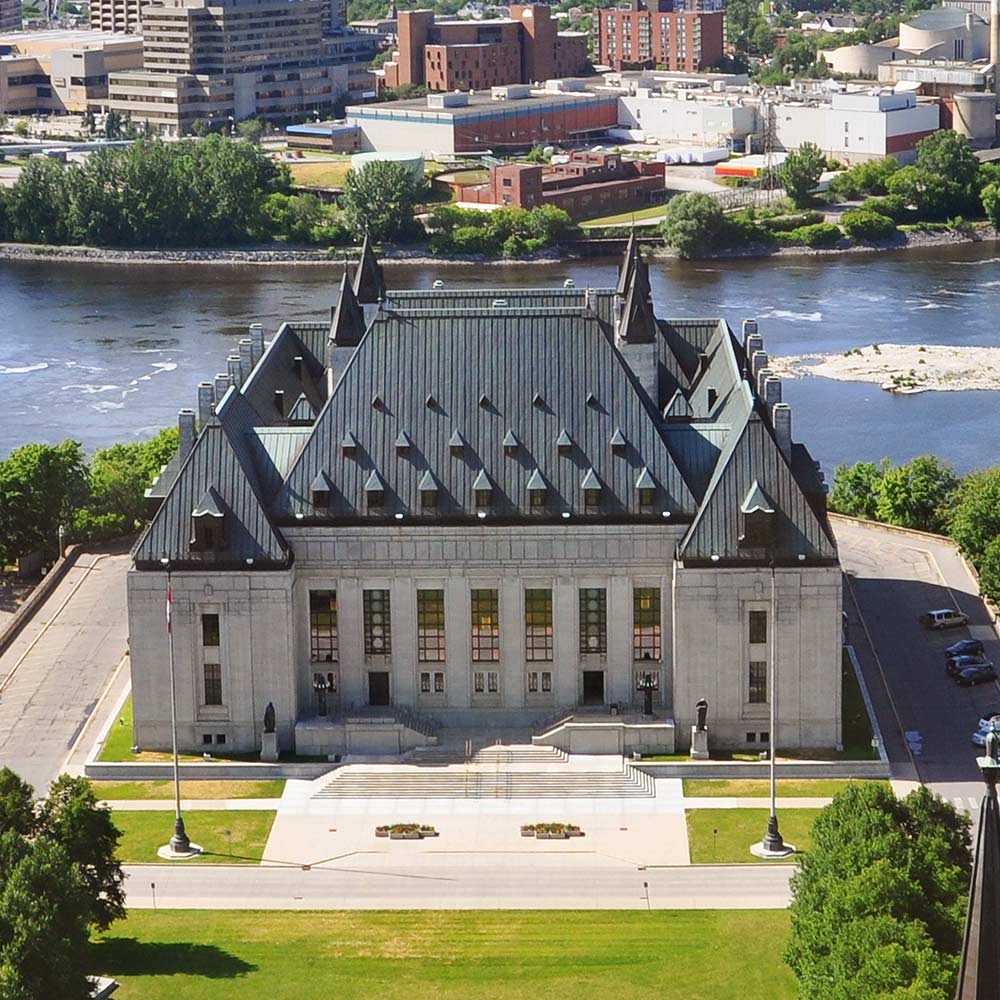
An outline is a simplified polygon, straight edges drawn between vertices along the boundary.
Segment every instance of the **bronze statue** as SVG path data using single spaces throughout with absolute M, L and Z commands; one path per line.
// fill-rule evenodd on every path
M 706 699 L 701 699 L 696 703 L 697 717 L 697 731 L 702 732 L 706 731 L 706 724 L 708 708 L 708 703 Z
M 275 710 L 272 702 L 269 702 L 264 713 L 264 732 L 267 734 L 273 734 L 275 731 Z

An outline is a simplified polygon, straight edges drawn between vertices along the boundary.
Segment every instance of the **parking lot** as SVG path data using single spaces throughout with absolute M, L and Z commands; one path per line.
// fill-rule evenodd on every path
M 896 779 L 919 779 L 964 809 L 976 809 L 984 788 L 974 759 L 982 752 L 970 744 L 979 716 L 993 709 L 1000 714 L 1000 684 L 993 682 L 963 689 L 945 674 L 945 648 L 962 638 L 978 638 L 984 642 L 986 657 L 996 665 L 1000 660 L 1000 642 L 972 578 L 952 545 L 929 538 L 835 519 L 834 527 L 846 576 L 845 601 L 848 640 L 856 647 Z M 919 624 L 919 615 L 930 609 L 954 607 L 970 616 L 970 626 L 931 632 Z

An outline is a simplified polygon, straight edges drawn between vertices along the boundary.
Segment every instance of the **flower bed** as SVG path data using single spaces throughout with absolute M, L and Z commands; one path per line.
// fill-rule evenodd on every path
M 375 836 L 381 838 L 415 840 L 438 836 L 438 832 L 433 826 L 409 823 L 399 823 L 390 825 L 383 825 L 375 827 Z
M 586 834 L 578 826 L 573 824 L 553 823 L 523 824 L 520 829 L 522 837 L 534 837 L 541 840 L 567 839 L 573 837 L 582 837 Z

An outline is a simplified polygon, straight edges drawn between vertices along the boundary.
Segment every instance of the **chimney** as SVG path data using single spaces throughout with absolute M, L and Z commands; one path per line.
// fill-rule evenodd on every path
M 301 381 L 303 372 L 303 358 L 301 355 L 297 355 L 292 358 L 293 371 L 297 379 Z
M 234 354 L 227 357 L 228 374 L 231 384 L 239 388 L 242 384 L 241 360 L 239 354 Z
M 991 0 L 990 15 L 990 61 L 994 68 L 994 91 L 997 95 L 998 105 L 1000 105 L 1000 85 L 998 85 L 998 77 L 1000 77 L 1000 43 L 1000 0 Z
M 766 378 L 764 382 L 764 388 L 763 401 L 770 406 L 781 402 L 782 394 L 782 386 L 780 378 L 771 375 Z
M 258 323 L 250 324 L 249 330 L 251 345 L 251 360 L 252 366 L 256 366 L 264 352 L 264 336 L 262 324 Z
M 787 461 L 791 460 L 792 439 L 791 432 L 791 408 L 788 403 L 778 402 L 772 406 L 772 421 L 776 440 L 779 448 Z
M 232 383 L 228 372 L 216 373 L 214 380 L 214 387 L 215 401 L 216 405 L 222 400 Z
M 239 341 L 239 350 L 241 377 L 241 385 L 246 382 L 253 368 L 252 351 L 252 343 L 250 338 L 244 338 Z
M 181 409 L 178 414 L 179 443 L 178 452 L 181 462 L 185 459 L 193 447 L 195 439 L 195 412 L 191 409 Z
M 285 395 L 284 390 L 276 389 L 273 396 L 275 409 L 280 416 L 285 416 Z
M 758 350 L 753 352 L 750 358 L 750 377 L 752 382 L 756 383 L 758 378 L 758 373 L 767 366 L 769 358 L 766 352 L 762 350 Z
M 756 322 L 754 321 L 754 327 L 753 332 L 746 332 L 744 336 L 744 351 L 748 364 L 756 350 L 763 350 L 763 338 L 760 334 L 756 332 Z M 748 322 L 744 322 L 744 328 L 745 330 Z
M 214 395 L 214 388 L 213 383 L 207 381 L 199 383 L 197 392 L 198 410 L 198 422 L 200 428 L 204 428 L 208 423 L 213 415 Z
M 746 346 L 749 338 L 758 336 L 758 324 L 756 319 L 745 319 L 742 323 L 742 333 L 744 346 Z
M 763 367 L 756 372 L 756 394 L 761 400 L 765 400 L 765 391 L 766 379 L 774 377 L 773 370 Z

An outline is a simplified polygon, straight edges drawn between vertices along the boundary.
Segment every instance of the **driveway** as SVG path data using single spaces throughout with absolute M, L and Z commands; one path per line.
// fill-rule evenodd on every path
M 975 810 L 984 790 L 976 760 L 980 752 L 969 741 L 980 715 L 990 709 L 1000 712 L 1000 685 L 992 683 L 969 689 L 957 687 L 944 671 L 944 649 L 958 640 L 972 636 L 984 640 L 987 658 L 1000 663 L 1000 643 L 977 587 L 952 544 L 938 539 L 835 519 L 833 523 L 847 580 L 848 639 L 855 645 L 875 707 L 895 778 L 920 780 L 964 809 Z M 970 627 L 931 633 L 918 624 L 918 615 L 928 609 L 954 607 L 970 615 Z
M 0 660 L 0 766 L 9 766 L 43 795 L 50 782 L 60 773 L 75 743 L 123 659 L 127 646 L 126 575 L 130 560 L 127 553 L 98 551 L 83 553 Z

